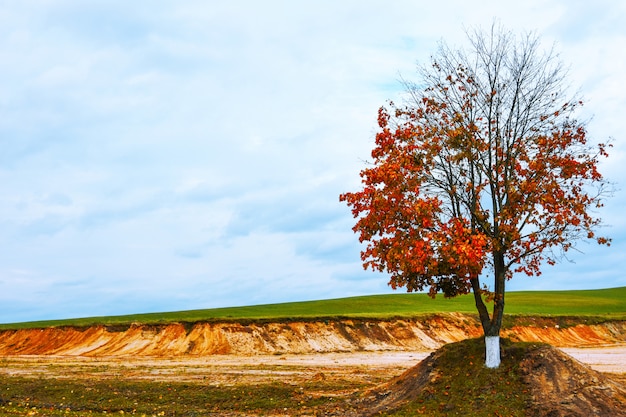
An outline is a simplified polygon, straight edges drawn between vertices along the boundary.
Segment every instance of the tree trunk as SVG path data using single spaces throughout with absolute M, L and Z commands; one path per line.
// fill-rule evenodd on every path
M 500 332 L 503 318 L 506 275 L 506 269 L 503 253 L 494 251 L 493 255 L 494 259 L 495 279 L 493 315 L 490 316 L 482 297 L 478 275 L 470 279 L 477 309 L 485 337 L 485 352 L 486 356 L 485 365 L 488 368 L 498 368 L 500 364 Z
M 482 298 L 482 291 L 480 287 L 480 282 L 478 276 L 473 276 L 470 280 L 472 287 L 473 292 L 476 306 L 485 336 L 490 326 L 490 318 L 489 313 L 485 304 Z
M 500 364 L 500 336 L 485 336 L 486 355 L 485 366 L 488 368 L 498 368 Z

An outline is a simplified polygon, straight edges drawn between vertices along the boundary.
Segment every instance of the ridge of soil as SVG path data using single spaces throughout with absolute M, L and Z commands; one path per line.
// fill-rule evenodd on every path
M 528 393 L 524 415 L 531 415 L 537 417 L 578 417 L 601 416 L 626 417 L 626 387 L 603 374 L 595 371 L 566 354 L 549 345 L 526 345 L 514 344 L 509 346 L 503 350 L 503 356 L 514 362 L 513 368 L 517 369 L 523 392 Z M 427 398 L 430 393 L 440 392 L 442 388 L 436 384 L 446 372 L 453 372 L 443 358 L 452 349 L 464 349 L 454 345 L 462 345 L 466 342 L 462 342 L 446 346 L 432 353 L 417 365 L 395 378 L 363 393 L 356 395 L 351 404 L 352 411 L 348 415 L 354 417 L 365 417 L 392 412 L 412 401 Z M 445 404 L 444 409 L 454 410 L 458 406 L 458 402 L 471 402 L 472 398 L 457 399 Z M 471 361 L 467 367 L 461 366 L 461 370 L 470 372 Z M 448 385 L 446 388 L 456 389 Z
M 529 386 L 532 399 L 529 409 L 533 415 L 538 417 L 595 416 L 607 416 L 622 417 L 626 416 L 626 387 L 599 372 L 593 370 L 560 351 L 550 346 L 544 346 L 537 349 L 530 350 L 520 365 L 524 382 Z
M 432 351 L 446 344 L 480 336 L 483 332 L 476 316 L 454 313 L 424 317 L 387 320 L 363 319 L 351 319 L 250 323 L 225 322 L 221 323 L 177 323 L 162 325 L 149 325 L 135 324 L 121 328 L 94 326 L 85 328 L 67 327 L 0 331 L 0 356 L 25 355 L 52 355 L 96 357 L 105 356 L 142 356 L 163 357 L 221 355 L 293 354 L 368 351 Z M 518 325 L 514 324 L 501 332 L 503 336 L 516 341 L 543 342 L 558 347 L 593 347 L 626 343 L 626 320 L 591 324 L 564 323 L 560 318 L 534 318 Z

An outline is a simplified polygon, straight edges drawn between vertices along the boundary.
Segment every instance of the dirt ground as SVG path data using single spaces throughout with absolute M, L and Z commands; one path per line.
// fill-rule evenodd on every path
M 35 355 L 31 356 L 5 356 L 0 359 L 0 372 L 4 374 L 78 379 L 83 378 L 120 378 L 142 380 L 175 381 L 200 381 L 214 385 L 260 384 L 276 381 L 295 385 L 313 381 L 349 381 L 368 384 L 378 384 L 400 374 L 415 365 L 429 355 L 431 351 L 402 352 L 393 351 L 389 352 L 370 352 L 264 355 L 224 355 L 172 357 L 98 357 Z M 561 350 L 581 362 L 600 372 L 611 374 L 611 378 L 626 385 L 626 344 L 597 348 L 562 348 Z

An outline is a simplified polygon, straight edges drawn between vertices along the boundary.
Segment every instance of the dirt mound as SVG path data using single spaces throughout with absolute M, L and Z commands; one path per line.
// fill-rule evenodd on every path
M 378 387 L 365 393 L 364 397 L 354 401 L 356 408 L 352 415 L 355 416 L 371 416 L 396 409 L 408 402 L 415 399 L 419 393 L 423 391 L 429 383 L 434 381 L 438 378 L 439 372 L 437 369 L 437 360 L 440 353 L 438 351 L 433 353 L 414 367 L 410 369 L 401 375 Z
M 427 404 L 431 399 L 439 405 L 439 411 L 447 411 L 469 416 L 473 406 L 476 411 L 498 396 L 507 403 L 518 400 L 520 406 L 517 410 L 525 410 L 525 415 L 540 417 L 578 417 L 601 416 L 626 417 L 626 387 L 593 370 L 551 346 L 544 345 L 512 344 L 504 340 L 503 362 L 493 378 L 477 378 L 483 385 L 465 382 L 462 373 L 470 380 L 476 373 L 475 363 L 467 359 L 467 365 L 458 366 L 450 365 L 450 361 L 457 361 L 463 357 L 474 358 L 476 354 L 469 351 L 465 346 L 469 342 L 465 341 L 446 346 L 434 352 L 424 360 L 398 377 L 353 399 L 349 416 L 365 417 L 395 410 L 410 403 Z M 503 374 L 508 392 L 501 389 L 496 380 L 503 381 Z M 483 367 L 482 373 L 493 372 Z M 459 351 L 451 356 L 452 349 Z M 421 414 L 425 409 L 416 408 Z
M 626 387 L 613 381 L 602 374 L 592 370 L 569 356 L 549 346 L 545 346 L 540 348 L 531 350 L 520 364 L 524 382 L 529 386 L 532 397 L 532 403 L 530 407 L 532 415 L 540 417 L 593 416 L 626 416 Z
M 461 314 L 442 314 L 427 317 L 387 320 L 359 319 L 240 323 L 202 323 L 155 325 L 138 324 L 119 328 L 96 326 L 85 328 L 66 327 L 37 329 L 7 330 L 0 332 L 0 355 L 138 356 L 200 356 L 220 354 L 248 355 L 259 354 L 344 352 L 365 351 L 430 351 L 449 343 L 480 336 L 483 331 L 476 317 Z M 560 325 L 553 319 L 544 319 L 540 322 L 516 326 L 503 330 L 502 335 L 515 340 L 544 342 L 559 347 L 580 347 L 622 343 L 626 342 L 626 321 L 597 324 Z

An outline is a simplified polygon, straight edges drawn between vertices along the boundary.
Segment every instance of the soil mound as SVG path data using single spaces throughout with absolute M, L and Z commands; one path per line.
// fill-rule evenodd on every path
M 530 405 L 531 415 L 540 417 L 591 416 L 626 416 L 626 387 L 593 370 L 562 352 L 549 346 L 544 346 L 530 351 L 519 365 L 523 381 L 529 386 L 532 400 Z
M 477 357 L 476 345 L 483 346 L 481 338 L 445 345 L 405 373 L 378 387 L 356 396 L 351 402 L 352 416 L 366 417 L 392 411 L 407 406 L 415 414 L 428 414 L 429 406 L 435 405 L 438 412 L 448 412 L 454 415 L 471 415 L 480 411 L 486 416 L 484 408 L 495 404 L 496 415 L 524 415 L 540 417 L 578 417 L 601 416 L 626 417 L 626 387 L 593 370 L 551 346 L 512 342 L 503 339 L 502 365 L 496 370 L 489 370 L 483 367 L 484 356 Z M 505 404 L 518 414 L 509 414 L 498 407 Z

